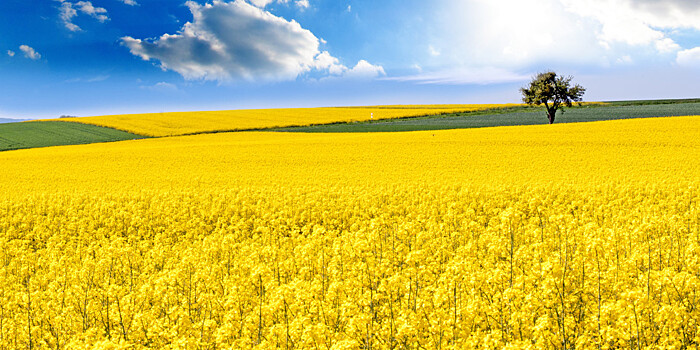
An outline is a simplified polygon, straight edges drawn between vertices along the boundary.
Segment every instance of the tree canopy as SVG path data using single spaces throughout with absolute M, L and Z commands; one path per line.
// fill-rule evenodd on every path
M 530 83 L 529 87 L 520 89 L 523 96 L 523 102 L 529 105 L 544 105 L 547 110 L 547 116 L 551 125 L 554 121 L 557 109 L 563 110 L 563 106 L 571 107 L 573 102 L 578 102 L 582 101 L 582 97 L 585 92 L 585 88 L 578 84 L 571 86 L 572 76 L 558 76 L 555 72 L 549 71 L 547 72 L 539 73 Z

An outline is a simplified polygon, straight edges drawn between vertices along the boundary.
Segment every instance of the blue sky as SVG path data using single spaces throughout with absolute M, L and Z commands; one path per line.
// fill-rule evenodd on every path
M 570 76 L 588 89 L 585 100 L 602 100 L 700 97 L 700 2 L 693 0 L 436 0 L 249 0 L 221 1 L 141 0 L 1 0 L 0 5 L 0 118 L 31 118 L 170 111 L 414 103 L 470 103 L 519 102 L 518 90 L 535 73 L 549 68 Z

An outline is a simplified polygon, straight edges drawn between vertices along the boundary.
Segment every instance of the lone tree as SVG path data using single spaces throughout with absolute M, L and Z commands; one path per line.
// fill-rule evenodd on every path
M 551 125 L 554 121 L 556 112 L 559 108 L 563 111 L 563 104 L 570 108 L 573 102 L 578 102 L 582 101 L 582 97 L 585 92 L 585 88 L 577 84 L 570 88 L 572 77 L 557 76 L 555 72 L 550 71 L 541 73 L 534 77 L 528 88 L 520 88 L 523 97 L 522 101 L 529 105 L 540 105 L 544 104 L 547 110 L 547 115 Z

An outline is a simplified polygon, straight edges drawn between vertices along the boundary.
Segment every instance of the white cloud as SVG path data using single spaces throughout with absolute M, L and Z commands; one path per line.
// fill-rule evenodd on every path
M 71 31 L 81 31 L 80 27 L 72 23 L 72 19 L 77 15 L 77 9 L 73 8 L 73 4 L 69 2 L 62 2 L 61 6 L 59 10 L 59 16 L 63 22 L 65 27 Z
M 427 52 L 425 65 L 442 66 L 459 65 L 463 67 L 494 66 L 509 69 L 520 69 L 536 65 L 579 64 L 605 66 L 612 64 L 628 55 L 635 63 L 658 58 L 671 59 L 681 47 L 673 39 L 672 32 L 677 29 L 700 28 L 700 1 L 689 0 L 518 0 L 442 0 L 436 13 L 434 25 L 438 28 L 438 39 L 431 42 L 436 52 Z M 433 54 L 440 51 L 439 57 Z
M 351 5 L 348 5 L 346 11 L 348 12 L 352 12 L 352 8 Z
M 295 3 L 295 5 L 301 9 L 306 9 L 310 7 L 309 1 L 307 0 L 297 0 Z
M 654 44 L 657 50 L 661 53 L 671 53 L 676 52 L 681 49 L 680 45 L 679 45 L 669 38 L 663 38 L 659 40 L 656 40 Z
M 327 71 L 331 76 L 326 78 L 344 78 L 356 80 L 371 79 L 386 75 L 386 74 L 382 66 L 372 64 L 364 60 L 360 60 L 354 67 L 350 69 L 344 65 L 340 64 L 338 59 L 332 56 L 326 51 L 325 51 L 316 56 L 314 65 L 314 69 L 321 71 Z
M 677 55 L 676 61 L 678 65 L 688 67 L 693 67 L 700 68 L 700 47 L 696 47 L 691 49 L 679 51 Z
M 25 57 L 30 59 L 33 60 L 37 60 L 41 58 L 41 56 L 37 51 L 36 53 L 35 49 L 27 45 L 22 45 L 18 48 L 23 52 Z
M 326 71 L 330 74 L 367 74 L 369 68 L 364 65 L 349 70 L 327 52 L 319 52 L 319 39 L 295 21 L 288 21 L 242 0 L 227 2 L 216 0 L 211 4 L 201 5 L 191 1 L 186 3 L 193 15 L 193 21 L 185 24 L 177 34 L 166 34 L 155 40 L 144 40 L 127 37 L 122 38 L 122 44 L 129 48 L 131 53 L 145 60 L 158 60 L 161 68 L 176 71 L 187 79 L 197 79 L 223 81 L 243 79 L 248 80 L 291 80 L 306 72 L 313 70 Z
M 269 4 L 275 2 L 275 0 L 249 0 L 251 4 L 260 8 L 264 8 L 265 7 Z
M 434 72 L 429 72 L 406 76 L 383 78 L 386 80 L 404 82 L 413 82 L 419 84 L 433 84 L 454 85 L 477 84 L 486 84 L 503 83 L 524 81 L 528 80 L 531 76 L 516 73 L 503 69 L 491 67 L 481 67 L 483 68 L 461 69 L 456 69 Z
M 15 56 L 15 52 L 11 50 L 7 50 L 7 55 L 11 57 L 14 57 Z
M 598 40 L 589 23 L 568 12 L 558 0 L 503 0 L 499 1 L 483 0 L 462 1 L 458 0 L 447 0 L 449 5 L 441 11 L 442 17 L 437 17 L 442 35 L 430 45 L 440 48 L 442 54 L 438 57 L 433 56 L 433 61 L 445 66 L 455 66 L 470 67 L 493 66 L 508 69 L 516 69 L 528 66 L 542 61 L 576 63 L 601 60 L 602 51 L 594 49 Z
M 107 13 L 107 9 L 99 7 L 94 7 L 90 1 L 79 1 L 74 5 L 83 13 L 89 15 L 101 22 L 106 22 L 110 18 L 106 15 Z
M 341 64 L 340 64 L 339 60 L 331 55 L 326 51 L 324 51 L 316 56 L 314 63 L 314 68 L 319 71 L 326 70 L 333 75 L 342 75 L 346 70 L 347 72 L 347 67 Z
M 123 3 L 130 6 L 139 6 L 139 3 L 134 0 L 119 0 Z
M 272 80 L 293 79 L 313 66 L 318 50 L 318 39 L 309 31 L 303 28 L 295 21 L 288 21 L 240 0 L 232 2 L 215 1 L 211 4 L 200 5 L 191 1 L 186 3 L 193 15 L 194 20 L 185 24 L 178 34 L 166 34 L 154 41 L 145 41 L 128 37 L 122 38 L 122 42 L 130 49 L 131 53 L 146 60 L 155 59 L 161 61 L 161 68 L 174 70 L 187 79 L 221 80 L 262 78 Z
M 353 79 L 369 79 L 378 77 L 387 75 L 386 74 L 382 66 L 374 65 L 370 63 L 365 60 L 360 60 L 353 68 L 345 72 L 344 75 L 345 77 Z
M 80 13 L 91 16 L 102 23 L 109 20 L 107 9 L 100 7 L 96 7 L 89 1 L 80 1 L 73 3 L 63 0 L 55 0 L 61 3 L 59 10 L 59 16 L 67 29 L 74 32 L 81 31 L 81 28 L 77 25 L 73 23 L 73 19 Z M 133 2 L 133 0 L 124 0 L 125 3 L 129 2 Z
M 700 29 L 700 22 L 698 22 L 698 16 L 700 16 L 700 2 L 693 0 L 666 0 L 662 1 L 656 0 L 628 0 L 624 2 L 627 4 L 626 10 L 633 12 L 635 17 L 653 27 L 666 28 L 691 28 Z M 614 0 L 607 0 L 607 2 L 614 2 Z
M 630 45 L 650 45 L 654 47 L 661 53 L 673 52 L 680 48 L 673 40 L 667 37 L 665 33 L 657 28 L 677 28 L 698 25 L 693 22 L 683 18 L 679 10 L 680 1 L 671 1 L 665 2 L 659 1 L 651 2 L 647 0 L 561 0 L 568 11 L 583 17 L 591 18 L 599 24 L 598 37 L 604 45 L 612 45 L 618 43 L 622 43 Z

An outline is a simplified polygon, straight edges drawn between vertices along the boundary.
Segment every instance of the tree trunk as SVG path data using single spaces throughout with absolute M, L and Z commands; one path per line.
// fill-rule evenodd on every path
M 556 109 L 551 108 L 553 109 L 547 109 L 548 120 L 549 118 L 549 124 L 553 124 L 553 123 L 555 119 Z

